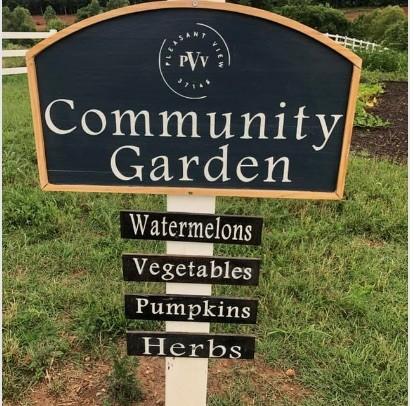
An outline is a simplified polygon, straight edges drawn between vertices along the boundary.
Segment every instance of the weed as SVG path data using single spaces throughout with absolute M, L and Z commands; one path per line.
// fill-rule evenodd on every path
M 108 393 L 113 400 L 122 406 L 128 406 L 133 402 L 138 401 L 143 399 L 143 394 L 136 376 L 137 363 L 136 358 L 132 358 L 127 356 L 119 356 L 114 350 L 113 355 L 113 367 L 111 373 L 108 378 Z

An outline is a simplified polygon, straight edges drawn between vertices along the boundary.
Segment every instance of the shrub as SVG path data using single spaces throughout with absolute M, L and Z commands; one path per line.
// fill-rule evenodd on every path
M 128 6 L 130 4 L 129 0 L 109 0 L 106 5 L 106 9 L 107 11 L 119 8 Z
M 44 14 L 43 12 L 43 17 L 47 24 L 50 20 L 53 20 L 57 18 L 56 12 L 55 12 L 54 8 L 50 5 L 49 4 L 46 8 Z
M 405 32 L 405 27 L 408 22 L 408 20 L 403 11 L 399 6 L 389 6 L 383 9 L 377 9 L 367 14 L 359 16 L 352 24 L 350 32 L 353 37 L 370 41 L 375 42 L 380 44 L 386 41 L 389 43 L 393 42 L 393 48 L 400 49 L 406 49 L 404 47 L 407 42 L 404 33 L 408 31 L 408 24 Z M 398 40 L 394 39 L 391 41 L 390 35 L 394 35 L 398 33 Z
M 15 32 L 19 32 L 21 31 L 26 32 L 35 31 L 35 25 L 31 17 L 29 10 L 25 8 L 18 6 L 12 11 L 7 7 L 3 7 L 2 10 L 3 15 L 2 16 L 3 31 L 8 32 L 8 31 Z
M 340 34 L 344 35 L 348 34 L 350 25 L 343 12 L 332 8 L 319 5 L 305 5 L 299 6 L 291 5 L 287 5 L 276 9 L 276 12 L 281 15 L 300 22 L 321 32 L 335 34 Z
M 400 20 L 389 27 L 385 32 L 383 38 L 382 45 L 386 47 L 395 49 L 401 51 L 408 50 L 408 21 L 407 19 L 404 21 Z
M 120 357 L 116 354 L 113 354 L 113 368 L 108 380 L 109 386 L 108 391 L 111 398 L 120 405 L 124 405 L 126 406 L 131 404 L 131 402 L 142 400 L 143 396 L 142 391 L 136 378 L 135 371 L 137 364 L 136 360 L 127 356 Z
M 392 72 L 406 72 L 408 69 L 408 57 L 407 53 L 403 52 L 397 52 L 393 50 L 389 49 L 389 50 L 378 51 L 374 52 L 360 51 L 356 51 L 363 60 L 363 68 L 367 70 L 373 71 Z
M 58 18 L 56 18 L 49 20 L 47 23 L 47 29 L 50 30 L 54 29 L 55 30 L 59 31 L 65 28 L 66 26 L 66 25 L 62 20 Z
M 98 0 L 91 0 L 91 2 L 86 6 L 79 9 L 78 10 L 76 14 L 76 21 L 80 21 L 82 20 L 101 13 L 102 12 L 102 8 L 100 5 Z

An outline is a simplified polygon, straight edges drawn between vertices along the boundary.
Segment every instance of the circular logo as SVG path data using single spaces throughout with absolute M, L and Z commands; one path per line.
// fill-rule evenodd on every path
M 207 97 L 209 91 L 214 84 L 214 78 L 229 67 L 231 62 L 229 49 L 226 42 L 220 33 L 216 29 L 206 24 L 196 22 L 193 28 L 178 32 L 176 36 L 163 41 L 159 51 L 159 70 L 163 81 L 172 92 L 184 98 L 191 99 L 202 99 Z

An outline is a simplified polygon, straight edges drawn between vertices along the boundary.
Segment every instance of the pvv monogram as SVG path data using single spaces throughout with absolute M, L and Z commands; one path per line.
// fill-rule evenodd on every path
M 230 53 L 228 45 L 222 35 L 214 28 L 206 24 L 199 22 L 185 30 L 178 30 L 176 34 L 164 39 L 159 51 L 159 71 L 162 79 L 168 88 L 175 94 L 181 97 L 189 99 L 202 99 L 206 98 L 210 89 L 212 88 L 214 80 L 218 73 L 225 71 L 230 65 Z
M 200 61 L 203 68 L 205 68 L 208 60 L 209 56 L 205 56 L 201 55 L 201 52 L 196 52 L 196 57 L 194 57 L 194 52 L 190 51 L 186 51 L 185 55 L 181 55 L 179 56 L 180 60 L 179 66 L 183 68 L 187 62 L 190 66 L 191 70 L 194 71 L 198 62 Z

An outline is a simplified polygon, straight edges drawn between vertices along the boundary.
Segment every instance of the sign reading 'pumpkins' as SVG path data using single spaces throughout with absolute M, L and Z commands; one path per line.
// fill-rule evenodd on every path
M 194 6 L 188 2 L 155 2 L 125 8 L 91 18 L 57 34 L 34 47 L 28 54 L 28 67 L 41 185 L 46 190 L 89 191 L 106 191 L 136 193 L 160 193 L 337 199 L 342 198 L 360 68 L 359 58 L 316 31 L 275 14 L 236 5 L 202 2 Z

